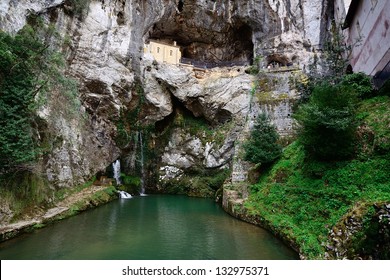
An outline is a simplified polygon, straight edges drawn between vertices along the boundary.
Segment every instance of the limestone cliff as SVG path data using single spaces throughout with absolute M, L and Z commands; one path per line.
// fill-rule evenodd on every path
M 242 141 L 259 111 L 268 111 L 281 134 L 287 134 L 291 131 L 290 102 L 297 94 L 288 87 L 288 74 L 275 74 L 263 79 L 280 80 L 277 85 L 263 88 L 254 77 L 245 73 L 246 67 L 221 68 L 205 72 L 184 66 L 166 65 L 156 62 L 142 51 L 144 43 L 153 38 L 169 42 L 176 41 L 181 48 L 184 57 L 198 62 L 229 63 L 244 65 L 255 63 L 256 67 L 265 68 L 270 64 L 295 65 L 302 69 L 309 64 L 323 42 L 331 16 L 328 10 L 332 8 L 327 1 L 281 0 L 277 1 L 247 0 L 123 0 L 109 1 L 79 0 L 22 1 L 3 0 L 0 5 L 0 29 L 14 34 L 25 25 L 31 15 L 40 16 L 47 25 L 54 26 L 61 39 L 53 39 L 52 45 L 65 55 L 67 62 L 66 74 L 77 79 L 79 90 L 77 114 L 68 114 L 66 104 L 59 104 L 61 93 L 55 93 L 38 113 L 47 123 L 56 144 L 41 163 L 41 169 L 52 187 L 69 187 L 82 183 L 120 157 L 130 165 L 137 157 L 131 154 L 137 152 L 134 138 L 125 138 L 130 142 L 120 146 L 116 141 L 118 137 L 117 125 L 126 113 L 137 111 L 136 118 L 124 124 L 126 133 L 141 130 L 150 125 L 155 126 L 158 132 L 152 133 L 148 142 L 148 149 L 158 148 L 154 162 L 147 168 L 150 175 L 160 169 L 159 177 L 162 181 L 173 172 L 177 176 L 191 167 L 198 166 L 208 169 L 228 167 L 234 155 L 236 139 Z M 158 143 L 160 135 L 169 126 L 178 108 L 204 120 L 211 129 L 219 130 L 225 136 L 219 141 L 209 137 L 189 133 L 185 128 L 173 130 L 165 142 Z

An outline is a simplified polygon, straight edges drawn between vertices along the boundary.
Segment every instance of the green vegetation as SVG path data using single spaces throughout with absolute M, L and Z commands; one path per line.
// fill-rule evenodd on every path
M 324 78 L 332 81 L 336 83 L 340 82 L 344 75 L 346 67 L 350 59 L 351 54 L 352 46 L 358 44 L 360 41 L 352 42 L 353 45 L 346 45 L 345 42 L 346 41 L 344 35 L 342 34 L 340 26 L 336 22 L 332 22 L 332 25 L 330 30 L 331 36 L 324 44 L 323 57 L 322 62 L 326 72 L 325 75 L 317 73 L 316 67 L 317 59 L 315 59 L 315 62 L 311 69 L 315 77 L 313 77 L 316 83 L 317 83 Z
M 160 141 L 161 147 L 164 147 L 169 141 L 174 129 L 178 129 L 183 136 L 188 134 L 201 140 L 203 145 L 210 144 L 219 147 L 223 145 L 227 134 L 235 124 L 233 121 L 226 121 L 225 123 L 211 124 L 203 117 L 196 117 L 190 112 L 185 109 L 178 106 L 176 109 L 174 118 L 169 124 L 161 133 Z M 185 194 L 190 196 L 203 197 L 214 197 L 219 189 L 221 188 L 224 182 L 231 172 L 229 169 L 209 169 L 204 167 L 199 161 L 194 166 L 187 170 L 178 178 L 167 180 L 162 187 L 165 193 L 178 194 Z
M 65 118 L 83 117 L 79 113 L 80 103 L 78 97 L 77 83 L 64 75 L 65 63 L 63 55 L 53 50 L 49 43 L 49 38 L 53 38 L 53 42 L 60 38 L 53 25 L 46 25 L 40 16 L 31 16 L 27 19 L 29 23 L 14 36 L 9 35 L 0 31 L 0 189 L 1 203 L 8 206 L 13 212 L 15 219 L 34 210 L 35 206 L 45 207 L 49 205 L 54 191 L 47 187 L 48 183 L 42 175 L 38 161 L 43 159 L 46 153 L 50 152 L 56 139 L 51 137 L 52 129 L 48 124 L 51 120 L 43 120 L 37 114 L 37 110 L 49 103 L 54 109 L 51 118 L 55 118 L 59 113 Z
M 245 152 L 244 159 L 253 163 L 258 164 L 266 165 L 271 163 L 275 161 L 280 156 L 282 152 L 282 148 L 280 144 L 278 144 L 279 136 L 277 133 L 276 128 L 272 125 L 271 125 L 269 120 L 265 114 L 260 114 L 257 119 L 255 126 L 251 133 L 249 140 L 243 145 Z
M 32 164 L 42 152 L 37 139 L 39 135 L 38 126 L 40 120 L 35 114 L 36 107 L 35 96 L 46 86 L 37 76 L 47 67 L 46 58 L 49 49 L 37 37 L 36 33 L 31 27 L 27 26 L 13 37 L 0 31 L 0 185 L 1 201 L 3 205 L 7 205 L 15 212 L 16 218 L 24 210 L 28 211 L 33 206 L 44 202 L 49 192 L 45 187 L 46 181 L 31 172 Z
M 364 158 L 376 154 L 385 156 L 389 156 L 390 146 L 390 136 L 389 132 L 390 116 L 389 107 L 390 109 L 389 96 L 379 96 L 364 101 L 358 109 L 357 116 L 361 123 L 357 133 L 359 138 L 359 149 L 361 150 L 359 156 Z
M 137 131 L 142 131 L 149 127 L 140 122 L 143 108 L 145 104 L 145 100 L 144 91 L 141 84 L 137 83 L 133 89 L 134 95 L 134 99 L 130 110 L 122 110 L 120 118 L 117 122 L 117 134 L 115 140 L 116 144 L 121 148 L 125 150 L 131 141 L 138 141 L 134 138 L 138 136 Z
M 96 179 L 96 177 L 94 177 L 90 180 L 81 185 L 73 187 L 74 188 L 63 188 L 55 192 L 54 197 L 56 201 L 60 201 L 73 194 L 78 193 L 87 188 L 91 187 Z
M 214 142 L 218 146 L 222 145 L 225 139 L 227 132 L 234 126 L 234 122 L 228 121 L 224 123 L 216 124 L 210 124 L 205 118 L 201 117 L 197 117 L 193 116 L 191 112 L 178 112 L 175 117 L 173 124 L 167 132 L 169 136 L 172 128 L 180 128 L 191 135 L 195 136 L 202 140 L 203 144 Z
M 308 153 L 316 158 L 324 160 L 342 159 L 352 156 L 354 149 L 353 143 L 357 126 L 356 111 L 357 102 L 356 93 L 352 87 L 348 87 L 342 84 L 334 85 L 322 84 L 314 88 L 308 103 L 301 105 L 294 117 L 298 122 L 299 126 L 298 131 L 299 139 L 304 146 Z
M 296 106 L 294 116 L 298 123 L 297 140 L 284 149 L 281 157 L 275 164 L 264 171 L 257 184 L 251 186 L 251 193 L 242 212 L 252 215 L 279 235 L 287 239 L 297 246 L 305 257 L 312 259 L 324 258 L 327 244 L 332 241 L 330 231 L 334 231 L 339 238 L 339 230 L 345 230 L 351 216 L 363 226 L 357 227 L 351 238 L 345 242 L 348 251 L 345 256 L 352 258 L 359 257 L 389 258 L 386 250 L 378 253 L 378 247 L 389 248 L 388 230 L 381 230 L 378 234 L 379 226 L 375 207 L 390 203 L 390 184 L 389 180 L 390 162 L 390 113 L 389 82 L 379 91 L 373 91 L 371 78 L 362 73 L 344 75 L 351 47 L 345 45 L 336 25 L 332 28 L 333 37 L 325 45 L 321 60 L 315 55 L 309 76 L 298 73 L 290 77 L 290 86 L 301 92 L 301 98 Z M 259 83 L 265 89 L 272 84 L 263 79 Z
M 323 258 L 330 229 L 337 224 L 344 215 L 353 209 L 357 203 L 372 205 L 378 202 L 390 202 L 390 184 L 389 180 L 390 160 L 389 156 L 390 152 L 389 140 L 390 134 L 389 126 L 390 122 L 390 98 L 386 96 L 381 96 L 361 101 L 356 111 L 356 117 L 359 121 L 359 126 L 355 133 L 355 157 L 348 160 L 330 161 L 321 161 L 309 156 L 304 144 L 300 141 L 296 141 L 287 147 L 278 161 L 262 175 L 258 183 L 251 187 L 251 194 L 245 205 L 249 213 L 261 217 L 270 223 L 278 232 L 294 241 L 298 245 L 305 256 L 312 259 Z M 372 235 L 372 227 L 365 221 L 364 231 Z M 357 238 L 354 244 L 369 242 Z M 373 216 L 369 212 L 367 217 Z
M 80 198 L 76 198 L 72 205 L 69 206 L 69 210 L 63 214 L 59 217 L 56 217 L 56 219 L 62 219 L 71 216 L 75 215 L 80 212 L 86 210 L 95 206 L 100 205 L 106 203 L 110 201 L 115 197 L 117 197 L 117 189 L 113 186 L 106 186 L 104 189 L 97 191 L 92 194 L 87 195 Z M 84 184 L 77 186 L 73 188 L 67 188 L 56 192 L 55 195 L 56 201 L 61 201 L 70 196 L 75 194 L 80 193 L 84 190 L 90 188 L 95 180 L 95 178 L 93 178 Z
M 3 175 L 0 180 L 1 187 L 0 188 L 0 204 L 7 208 L 12 209 L 13 213 L 13 219 L 17 219 L 23 215 L 32 211 L 38 205 L 45 205 L 47 198 L 51 196 L 52 192 L 53 191 L 47 188 L 47 182 L 43 178 L 28 171 L 19 171 L 12 174 L 8 174 L 7 176 Z
M 363 98 L 367 98 L 371 97 L 374 92 L 371 77 L 365 74 L 360 72 L 361 73 L 355 73 L 349 74 L 344 76 L 341 82 L 341 84 L 354 90 L 358 97 Z
M 222 186 L 225 181 L 230 174 L 230 170 L 228 169 L 218 170 L 214 169 L 210 170 L 200 169 L 192 169 L 187 173 L 183 175 L 179 178 L 172 179 L 167 181 L 163 187 L 167 193 L 176 194 L 185 194 L 190 196 L 201 197 L 214 197 L 216 193 Z
M 246 73 L 251 75 L 255 75 L 259 74 L 260 70 L 260 64 L 263 59 L 263 57 L 261 56 L 256 56 L 254 60 L 253 65 L 252 65 L 245 70 Z
M 40 37 L 53 36 L 54 32 L 51 27 L 45 27 L 40 18 L 29 18 L 36 26 L 27 25 L 14 36 L 12 36 L 0 31 L 0 157 L 0 175 L 11 172 L 30 169 L 29 163 L 34 161 L 45 152 L 45 146 L 50 146 L 49 139 L 44 137 L 46 125 L 36 114 L 36 110 L 41 106 L 54 101 L 59 103 L 58 110 L 67 116 L 76 115 L 80 104 L 77 95 L 77 85 L 74 80 L 67 78 L 63 73 L 65 63 L 62 55 L 52 50 Z
M 11 170 L 20 169 L 20 165 L 33 161 L 39 153 L 34 136 L 34 98 L 37 93 L 36 75 L 35 74 L 46 51 L 46 47 L 38 41 L 30 29 L 24 29 L 14 37 L 10 36 L 0 31 L 0 140 L 0 174 Z
M 122 181 L 122 185 L 118 186 L 117 188 L 120 190 L 125 191 L 131 194 L 136 194 L 140 191 L 141 185 L 141 178 L 137 176 L 133 176 L 122 173 L 120 177 Z

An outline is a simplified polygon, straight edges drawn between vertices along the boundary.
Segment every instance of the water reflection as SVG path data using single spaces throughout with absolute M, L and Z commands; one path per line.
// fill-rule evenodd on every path
M 119 200 L 52 225 L 48 227 L 0 244 L 0 259 L 6 259 L 296 259 L 297 255 L 268 233 L 260 228 L 235 219 L 226 214 L 219 205 L 210 200 L 175 196 L 149 196 L 145 197 L 135 197 L 129 200 Z

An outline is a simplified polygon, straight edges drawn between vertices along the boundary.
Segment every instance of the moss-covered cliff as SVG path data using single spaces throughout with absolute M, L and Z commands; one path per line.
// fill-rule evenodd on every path
M 358 136 L 355 145 L 357 154 L 354 159 L 339 161 L 319 161 L 308 157 L 301 143 L 295 141 L 285 149 L 281 159 L 261 174 L 259 182 L 249 187 L 249 195 L 239 195 L 241 188 L 232 189 L 226 185 L 227 196 L 224 207 L 234 215 L 268 228 L 298 250 L 302 257 L 311 259 L 336 258 L 368 259 L 373 258 L 388 258 L 387 252 L 389 244 L 388 208 L 390 200 L 389 192 L 390 188 L 388 174 L 390 169 L 389 148 L 389 110 L 390 100 L 388 96 L 381 96 L 361 101 L 358 111 L 359 127 L 357 132 Z

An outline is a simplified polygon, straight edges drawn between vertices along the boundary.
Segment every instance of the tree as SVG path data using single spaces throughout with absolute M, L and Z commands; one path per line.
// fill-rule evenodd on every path
M 341 83 L 336 85 L 322 84 L 315 87 L 308 103 L 302 105 L 294 115 L 299 125 L 298 132 L 299 139 L 309 154 L 321 160 L 326 160 L 343 159 L 352 155 L 354 150 L 354 137 L 357 126 L 356 113 L 357 98 L 354 88 Z
M 271 163 L 277 159 L 281 155 L 282 149 L 281 145 L 278 144 L 279 136 L 274 126 L 270 122 L 265 114 L 260 114 L 257 119 L 254 127 L 251 133 L 249 140 L 243 145 L 245 152 L 244 159 L 253 163 L 258 164 L 267 164 Z
M 38 38 L 35 31 L 29 26 L 26 26 L 14 36 L 12 36 L 0 31 L 0 174 L 9 172 L 16 168 L 22 168 L 25 164 L 34 160 L 38 154 L 36 142 L 34 138 L 35 102 L 34 98 L 36 94 L 42 86 L 37 79 L 37 73 L 45 67 L 45 62 L 47 51 L 47 47 Z
M 0 34 L 0 170 L 8 169 L 20 164 L 30 161 L 34 158 L 31 126 L 30 122 L 31 110 L 31 106 L 33 102 L 33 93 L 34 89 L 32 69 L 29 63 L 31 59 L 33 44 L 26 45 L 26 40 L 19 35 L 14 38 L 2 32 Z

